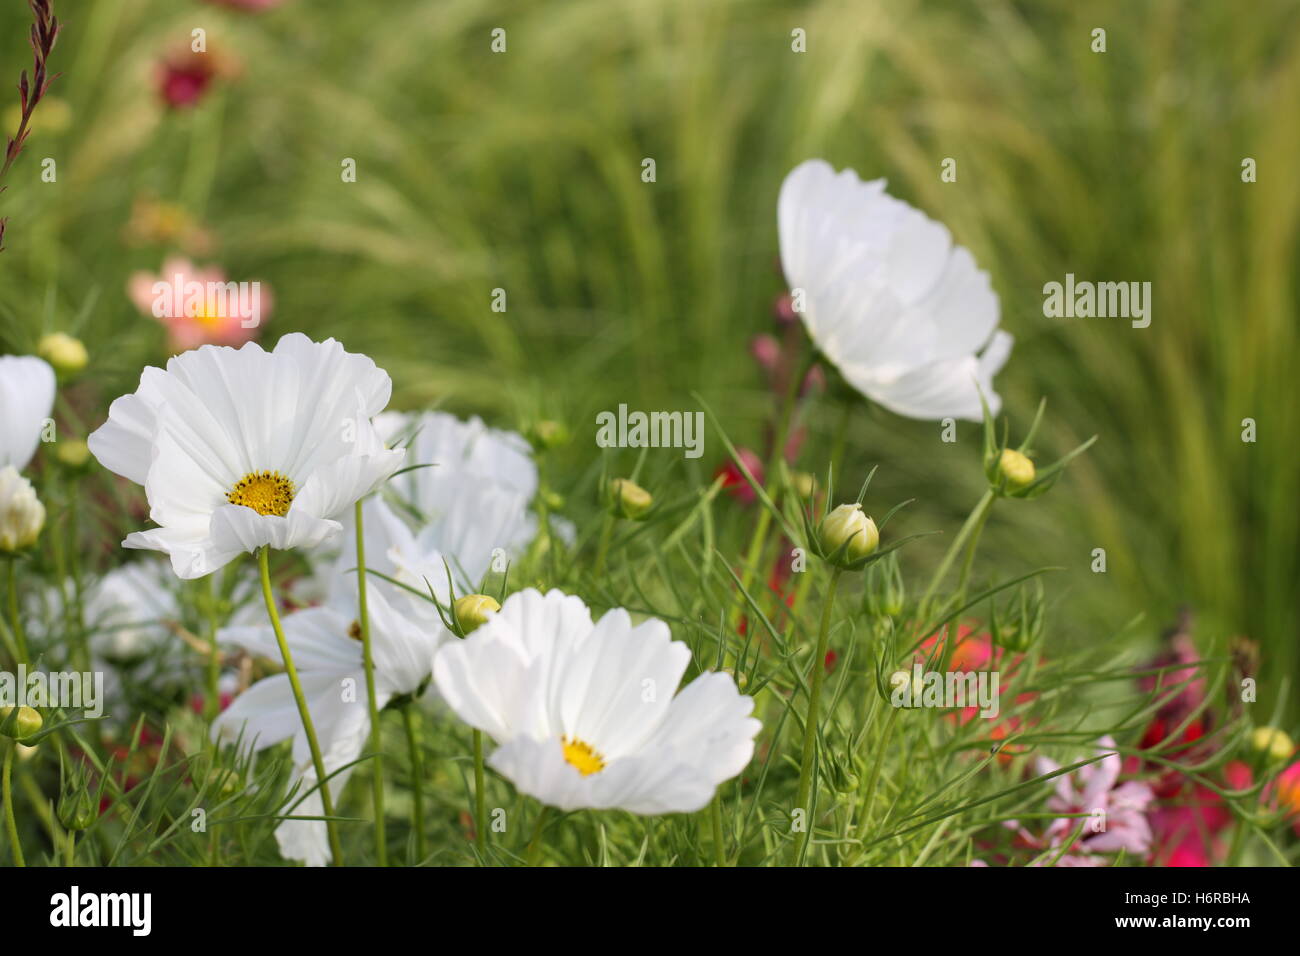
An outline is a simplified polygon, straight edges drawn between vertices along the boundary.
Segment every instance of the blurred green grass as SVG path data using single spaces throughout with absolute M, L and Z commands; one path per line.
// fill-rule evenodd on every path
M 1202 651 L 1220 651 L 1233 633 L 1262 643 L 1266 687 L 1297 673 L 1300 553 L 1296 298 L 1300 73 L 1300 6 L 1289 0 L 1191 4 L 1166 0 L 802 3 L 683 0 L 389 3 L 295 0 L 257 17 L 194 2 L 66 0 L 55 5 L 67 28 L 54 57 L 70 128 L 35 132 L 0 201 L 11 224 L 0 266 L 0 320 L 6 349 L 29 352 L 41 330 L 70 327 L 87 341 L 96 362 L 82 404 L 92 424 L 161 352 L 161 330 L 136 314 L 122 290 L 131 270 L 158 267 L 167 248 L 128 246 L 121 235 L 137 196 L 179 201 L 215 235 L 214 260 L 233 276 L 269 281 L 277 300 L 265 336 L 300 329 L 372 354 L 394 375 L 397 405 L 439 404 L 513 424 L 537 412 L 569 420 L 579 438 L 568 454 L 575 471 L 594 457 L 594 412 L 625 402 L 640 408 L 688 408 L 700 390 L 738 441 L 758 446 L 770 405 L 745 350 L 751 334 L 769 329 L 771 300 L 779 291 L 774 203 L 783 174 L 810 155 L 891 180 L 891 190 L 944 222 L 992 274 L 1018 347 L 998 383 L 1014 428 L 1025 428 L 1041 395 L 1050 401 L 1042 451 L 1060 452 L 1096 432 L 1101 440 L 1046 500 L 1000 507 L 984 539 L 1002 575 L 1057 563 L 1055 626 L 1074 642 L 1099 642 L 1141 613 L 1150 639 L 1183 603 L 1195 609 Z M 878 461 L 881 501 L 917 496 L 916 528 L 954 527 L 979 494 L 978 428 L 962 425 L 958 445 L 941 444 L 937 426 L 859 410 L 849 424 L 846 465 L 851 478 Z M 1148 330 L 1117 320 L 1044 319 L 1041 287 L 1069 272 L 1083 279 L 1152 281 L 1156 308 Z M 169 113 L 159 106 L 150 81 L 158 58 L 197 28 L 241 69 L 192 112 Z M 27 63 L 24 10 L 12 3 L 0 16 L 0 76 L 7 85 Z M 839 413 L 827 407 L 813 415 L 807 465 L 823 469 Z M 928 567 L 943 541 L 913 549 L 909 560 Z M 58 183 L 38 182 L 42 157 L 58 159 Z M 508 53 L 489 52 L 491 28 L 507 29 Z M 1087 570 L 1094 547 L 1107 549 L 1108 573 Z M 958 159 L 958 182 L 940 182 L 940 161 Z M 791 53 L 790 30 L 807 30 L 808 53 Z M 1244 417 L 1259 422 L 1258 443 L 1239 440 Z M 1107 53 L 1090 51 L 1092 28 L 1107 29 Z M 656 159 L 658 182 L 641 182 L 641 158 Z M 1258 183 L 1241 183 L 1240 162 L 1257 160 Z M 357 160 L 358 182 L 339 181 L 344 157 Z M 508 290 L 508 313 L 490 311 L 495 287 Z

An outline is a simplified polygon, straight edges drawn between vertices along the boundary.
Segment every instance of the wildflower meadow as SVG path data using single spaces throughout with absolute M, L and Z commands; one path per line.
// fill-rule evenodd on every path
M 1293 3 L 975 2 L 344 2 L 340 0 L 22 0 L 0 12 L 0 117 L 7 143 L 0 175 L 0 862 L 17 867 L 877 867 L 961 869 L 970 898 L 995 869 L 1083 867 L 1129 873 L 1184 867 L 1290 867 L 1300 856 L 1300 752 L 1296 398 L 1300 8 Z M 50 925 L 101 926 L 80 891 L 65 880 Z

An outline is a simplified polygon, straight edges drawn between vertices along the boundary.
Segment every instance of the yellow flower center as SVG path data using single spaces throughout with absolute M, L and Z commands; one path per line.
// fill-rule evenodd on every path
M 231 504 L 246 506 L 265 516 L 285 516 L 289 510 L 295 494 L 295 489 L 292 481 L 278 472 L 272 471 L 260 471 L 247 474 L 237 482 L 227 496 Z
M 565 736 L 562 739 L 564 759 L 583 776 L 588 776 L 603 770 L 605 766 L 605 762 L 602 756 L 590 745 L 578 739 Z

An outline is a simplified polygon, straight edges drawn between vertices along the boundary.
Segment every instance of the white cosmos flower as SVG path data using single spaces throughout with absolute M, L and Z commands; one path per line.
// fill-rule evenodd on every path
M 173 626 L 181 618 L 175 577 L 169 574 L 165 561 L 152 558 L 123 565 L 110 571 L 88 588 L 84 597 L 84 621 L 91 630 L 90 648 L 98 657 L 115 662 L 132 660 L 149 654 L 168 644 L 178 643 Z M 177 656 L 186 653 L 177 645 Z
M 0 552 L 14 552 L 30 547 L 37 539 L 45 521 L 45 508 L 37 496 L 32 484 L 11 465 L 0 466 Z
M 801 163 L 784 179 L 777 205 L 782 265 L 790 287 L 803 293 L 802 319 L 812 340 L 856 390 L 897 414 L 932 421 L 947 417 L 981 420 L 978 385 L 995 415 L 1001 405 L 991 381 L 1007 360 L 1014 339 L 998 329 L 999 303 L 988 278 L 964 247 L 954 245 L 947 228 L 885 192 L 885 180 L 862 182 L 851 168 L 837 173 L 822 159 Z
M 388 444 L 395 446 L 409 442 L 411 464 L 434 463 L 434 468 L 414 468 L 393 480 L 392 489 L 428 516 L 446 508 L 447 495 L 439 479 L 446 474 L 467 475 L 517 492 L 526 499 L 532 499 L 538 484 L 537 469 L 531 457 L 529 443 L 519 434 L 487 427 L 477 416 L 463 421 L 450 413 L 433 411 L 417 414 L 387 412 L 376 417 L 375 426 Z
M 487 428 L 477 417 L 465 422 L 445 412 L 417 414 L 384 413 L 376 418 L 375 427 L 388 444 L 397 447 L 407 443 L 407 470 L 388 483 L 385 490 L 392 502 L 370 498 L 364 505 L 367 566 L 425 594 L 430 585 L 440 600 L 447 600 L 447 567 L 459 592 L 475 590 L 489 569 L 498 548 L 508 559 L 519 555 L 536 534 L 537 519 L 529 508 L 539 480 L 525 440 L 516 433 Z M 342 519 L 348 532 L 323 588 L 330 593 L 339 588 L 344 577 L 355 584 L 355 533 L 348 518 Z
M 327 784 L 336 803 L 371 733 L 355 582 L 350 588 L 333 595 L 329 604 L 297 611 L 284 617 L 282 625 L 295 662 L 320 745 L 327 775 L 339 771 Z M 321 816 L 323 807 L 318 790 L 297 802 L 317 781 L 306 737 L 287 675 L 282 673 L 261 680 L 240 695 L 213 725 L 213 739 L 241 740 L 244 745 L 258 751 L 292 737 L 293 780 L 302 783 L 287 812 L 296 816 Z M 396 696 L 416 693 L 428 681 L 433 654 L 446 632 L 412 620 L 389 603 L 377 587 L 368 587 L 368 610 L 375 671 L 376 707 L 381 709 Z M 283 856 L 314 866 L 325 866 L 330 859 L 327 831 L 324 821 L 288 820 L 279 825 L 275 834 Z M 270 625 L 229 627 L 218 632 L 219 643 L 239 646 L 253 654 L 279 660 L 279 649 Z
M 56 385 L 55 373 L 49 364 L 40 358 L 29 356 L 0 356 L 0 467 L 9 466 L 21 471 L 30 461 L 39 443 L 42 430 L 52 411 Z
M 317 344 L 298 332 L 282 337 L 272 353 L 251 342 L 238 349 L 206 345 L 170 359 L 165 370 L 146 367 L 136 392 L 113 401 L 108 421 L 88 439 L 89 448 L 105 467 L 146 487 L 151 519 L 160 527 L 130 534 L 123 545 L 169 553 L 175 573 L 184 579 L 204 576 L 242 554 L 268 545 L 280 549 L 315 546 L 342 530 L 336 517 L 398 469 L 405 452 L 386 448 L 370 419 L 385 407 L 391 392 L 391 378 L 367 356 L 348 353 L 333 338 Z
M 509 597 L 500 610 L 464 640 L 446 642 L 434 660 L 433 673 L 438 692 L 461 719 L 491 736 L 499 744 L 488 763 L 523 792 L 563 810 L 618 808 L 640 814 L 691 812 L 704 808 L 720 783 L 740 773 L 751 758 L 759 721 L 750 717 L 753 700 L 740 694 L 729 674 L 705 673 L 675 693 L 692 656 L 686 644 L 672 640 L 667 625 L 655 618 L 634 626 L 626 610 L 612 610 L 595 623 L 580 598 L 526 589 Z

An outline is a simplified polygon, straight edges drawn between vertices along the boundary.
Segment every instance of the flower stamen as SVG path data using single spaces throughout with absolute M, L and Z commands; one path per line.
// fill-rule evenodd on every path
M 589 776 L 604 769 L 605 765 L 604 758 L 589 744 L 576 738 L 562 736 L 563 758 L 584 777 Z
M 295 494 L 295 488 L 292 481 L 277 471 L 260 471 L 250 473 L 241 478 L 227 495 L 228 501 L 233 504 L 248 507 L 264 516 L 285 516 L 289 510 Z

